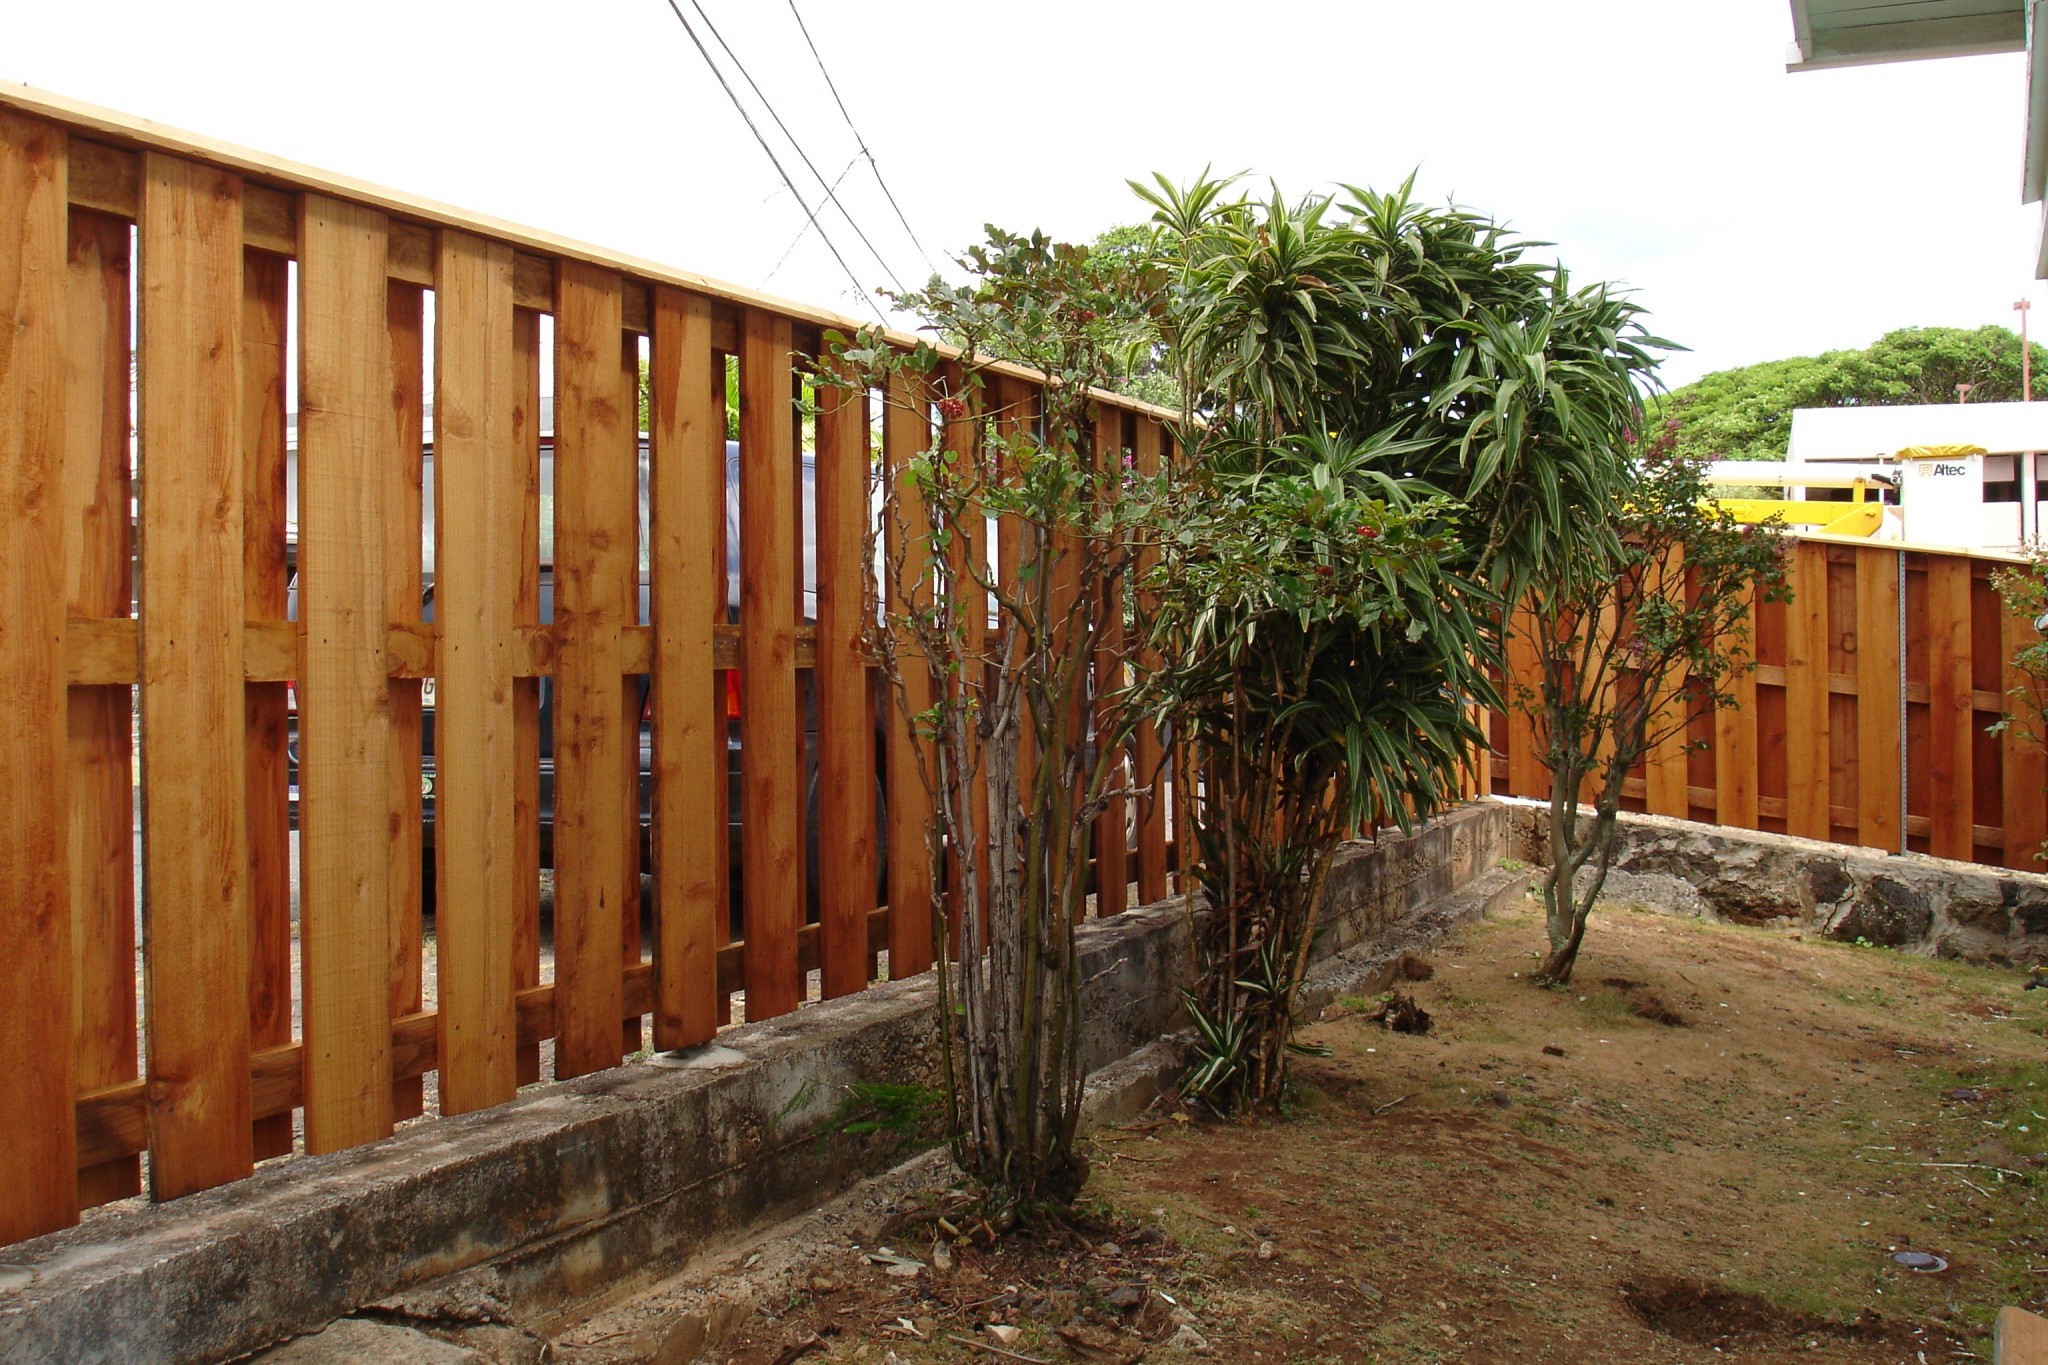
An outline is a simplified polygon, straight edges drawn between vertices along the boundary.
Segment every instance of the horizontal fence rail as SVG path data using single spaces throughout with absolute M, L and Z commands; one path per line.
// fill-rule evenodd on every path
M 874 485 L 933 439 L 927 397 L 824 389 L 809 406 L 794 371 L 817 362 L 824 329 L 854 322 L 10 86 L 0 87 L 0 284 L 12 325 L 0 357 L 0 815 L 0 1039 L 17 1077 L 0 1130 L 0 1244 L 69 1225 L 81 1209 L 143 1192 L 166 1199 L 243 1177 L 260 1159 L 374 1142 L 407 1118 L 494 1106 L 539 1079 L 595 1072 L 641 1047 L 692 1047 L 738 1016 L 760 1019 L 930 966 L 934 953 L 927 799 L 863 642 Z M 1145 729 L 1131 746 L 1140 793 L 1098 828 L 1101 910 L 1164 897 L 1188 820 L 1160 736 Z M 1168 442 L 1159 410 L 1103 394 L 1096 442 L 1153 469 Z M 1127 676 L 1120 604 L 1108 603 L 1089 647 L 1098 695 Z M 1009 413 L 1034 410 L 1036 378 L 1010 370 L 994 380 Z M 735 508 L 741 574 L 729 601 L 727 510 Z M 997 573 L 1018 574 L 1015 543 L 997 534 Z M 541 898 L 544 830 L 556 888 L 549 916 Z
M 1624 785 L 1624 806 L 1638 811 L 1871 847 L 2038 871 L 2048 822 L 2048 753 L 2024 725 L 1993 733 L 2021 679 L 2009 663 L 2021 645 L 2037 639 L 2031 623 L 2004 610 L 1990 576 L 2011 559 L 1817 539 L 1788 540 L 1788 602 L 1755 606 L 1751 642 L 1756 666 L 1730 680 L 1736 706 L 1692 719 L 1687 731 L 1655 749 Z M 1504 796 L 1548 798 L 1549 782 L 1527 717 L 1510 711 L 1492 715 L 1491 791 Z M 1507 650 L 1510 681 L 1540 687 L 1539 663 L 1525 634 L 1515 631 Z

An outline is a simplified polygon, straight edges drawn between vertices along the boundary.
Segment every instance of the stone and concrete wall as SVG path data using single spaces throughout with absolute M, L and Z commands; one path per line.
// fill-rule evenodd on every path
M 362 1149 L 277 1163 L 238 1183 L 157 1206 L 106 1211 L 67 1231 L 0 1249 L 0 1360 L 11 1362 L 198 1361 L 233 1357 L 409 1292 L 468 1304 L 463 1311 L 520 1320 L 599 1291 L 662 1275 L 703 1244 L 757 1222 L 803 1210 L 876 1170 L 892 1155 L 888 1138 L 823 1133 L 856 1082 L 937 1083 L 930 974 L 722 1033 L 716 1045 L 683 1059 L 660 1058 L 536 1090 L 497 1108 L 419 1126 Z M 1331 878 L 1317 990 L 1305 993 L 1304 1013 L 1383 967 L 1384 959 L 1520 890 L 1495 866 L 1508 851 L 1507 808 L 1489 801 L 1458 808 L 1410 837 L 1392 834 L 1344 849 Z M 1182 1024 L 1179 989 L 1191 965 L 1188 911 L 1171 901 L 1089 924 L 1080 931 L 1087 1064 L 1101 1076 L 1159 1042 Z M 1155 1081 L 1166 1061 L 1129 1070 L 1132 1090 Z
M 1864 941 L 1931 955 L 1994 963 L 2048 962 L 2048 876 L 1916 855 L 1889 855 L 1869 849 L 1645 815 L 1623 814 L 1618 825 L 1619 851 L 1602 897 L 1612 903 L 1746 924 L 1788 923 L 1847 942 Z M 1510 801 L 1516 856 L 1536 867 L 1549 865 L 1547 804 Z

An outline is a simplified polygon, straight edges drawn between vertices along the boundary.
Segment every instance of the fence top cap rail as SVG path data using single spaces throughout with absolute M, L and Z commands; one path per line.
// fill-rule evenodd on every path
M 1866 537 L 1834 535 L 1819 531 L 1786 531 L 1785 539 L 1895 553 L 1899 552 L 1960 557 L 2020 565 L 2030 562 L 2025 555 L 2010 551 L 1874 539 Z
M 351 200 L 421 224 L 458 229 L 499 240 L 536 255 L 570 259 L 620 272 L 641 282 L 675 286 L 735 305 L 778 314 L 805 324 L 852 334 L 867 326 L 859 319 L 535 229 L 292 161 L 15 82 L 0 80 L 0 107 L 61 124 L 89 138 L 132 148 L 165 152 L 231 170 L 275 186 Z M 1103 389 L 1093 389 L 1093 396 L 1108 405 L 1167 421 L 1179 421 L 1179 412 Z M 990 371 L 1035 383 L 1045 383 L 1045 375 L 1024 366 L 999 361 L 988 364 Z M 893 344 L 905 348 L 931 343 L 915 334 L 890 327 L 883 334 Z M 940 354 L 957 359 L 957 349 L 939 346 Z

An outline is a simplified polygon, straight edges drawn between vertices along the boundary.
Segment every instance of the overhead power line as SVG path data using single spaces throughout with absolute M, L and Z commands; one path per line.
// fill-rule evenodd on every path
M 741 60 L 725 40 L 715 24 L 704 11 L 699 0 L 691 0 L 691 6 L 756 96 L 816 181 L 825 190 L 826 198 L 840 213 L 881 269 L 887 274 L 899 293 L 908 292 L 904 284 L 838 197 L 833 188 L 813 162 Z
M 856 292 L 885 324 L 888 320 L 821 224 L 817 223 L 815 211 L 809 210 L 784 166 L 724 75 L 675 0 L 667 0 L 668 5 L 703 58 L 736 110 L 740 115 L 800 207 L 805 207 L 812 226 L 817 227 L 820 236 L 855 288 Z
M 761 287 L 765 288 L 780 271 L 808 233 L 810 224 L 808 220 L 806 225 L 800 229 L 763 281 Z M 845 165 L 832 182 L 831 189 L 836 190 L 859 161 L 857 153 Z M 825 204 L 822 198 L 816 208 L 807 209 L 811 221 L 815 221 L 815 212 Z
M 915 248 L 933 274 L 940 274 L 929 253 L 923 246 L 881 173 L 878 162 L 855 126 L 848 110 L 796 5 L 795 0 L 787 0 L 790 10 L 849 130 L 854 137 L 860 153 L 866 159 L 879 186 Z

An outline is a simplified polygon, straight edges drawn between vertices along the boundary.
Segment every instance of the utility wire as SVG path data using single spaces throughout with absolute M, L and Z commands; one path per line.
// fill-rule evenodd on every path
M 690 0 L 691 6 L 755 94 L 816 181 L 825 189 L 827 200 L 836 208 L 883 271 L 887 274 L 899 293 L 909 291 L 834 192 L 833 188 L 809 157 L 746 67 L 723 38 L 715 23 L 708 17 L 698 0 Z
M 759 287 L 765 288 L 786 263 L 809 231 L 810 221 L 799 230 Z M 856 153 L 845 165 L 835 178 L 830 188 L 836 190 L 860 159 Z M 811 216 L 811 221 L 815 221 L 815 213 L 825 205 L 822 199 L 817 207 L 806 210 Z
M 782 180 L 800 207 L 806 207 L 811 224 L 817 227 L 821 237 L 854 286 L 857 293 L 886 325 L 888 320 L 824 229 L 816 220 L 816 212 L 808 209 L 787 171 L 733 89 L 675 0 L 667 0 L 668 5 L 752 133 Z
M 794 0 L 787 0 L 790 10 L 850 132 L 854 137 L 860 152 L 868 162 L 877 182 L 914 246 L 934 275 L 940 274 L 929 253 L 923 246 L 881 173 L 878 163 L 854 124 L 841 96 L 803 19 Z

